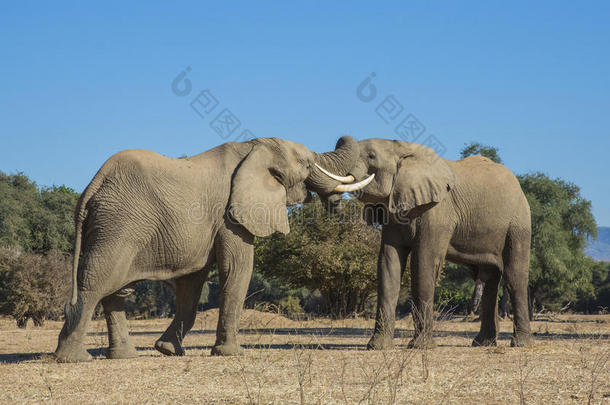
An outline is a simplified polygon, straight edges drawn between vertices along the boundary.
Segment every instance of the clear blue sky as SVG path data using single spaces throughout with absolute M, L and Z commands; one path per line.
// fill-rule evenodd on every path
M 81 192 L 107 157 L 126 148 L 147 148 L 172 157 L 200 152 L 224 142 L 208 125 L 220 109 L 229 108 L 247 129 L 257 136 L 275 136 L 300 142 L 317 151 L 331 150 L 340 134 L 349 134 L 359 139 L 374 137 L 397 138 L 392 128 L 375 113 L 376 105 L 390 94 L 404 106 L 404 114 L 412 113 L 446 146 L 445 158 L 456 159 L 463 144 L 474 141 L 497 146 L 507 166 L 517 173 L 539 171 L 576 183 L 591 202 L 599 225 L 610 225 L 610 144 L 608 124 L 610 113 L 610 2 L 576 2 L 470 3 L 354 2 L 308 2 L 297 6 L 288 2 L 197 2 L 176 4 L 165 2 L 105 2 L 89 7 L 80 2 L 19 2 L 4 3 L 0 15 L 0 171 L 9 172 L 23 171 L 40 185 L 65 184 Z M 190 101 L 206 88 L 219 100 L 219 106 L 203 119 L 190 108 Z M 356 86 L 373 71 L 378 96 L 371 104 L 356 98 Z M 189 65 L 192 93 L 180 98 L 171 91 L 172 80 Z

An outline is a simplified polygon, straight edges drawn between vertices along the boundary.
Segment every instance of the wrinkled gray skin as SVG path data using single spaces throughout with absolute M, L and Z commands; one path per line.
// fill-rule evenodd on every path
M 290 230 L 285 206 L 306 201 L 310 190 L 326 196 L 340 183 L 319 172 L 314 162 L 339 175 L 347 174 L 357 156 L 357 144 L 351 137 L 341 138 L 335 151 L 319 155 L 296 143 L 273 138 L 263 138 L 241 143 L 227 143 L 188 159 L 171 159 L 146 150 L 128 150 L 114 155 L 103 165 L 82 195 L 76 209 L 75 261 L 72 299 L 66 305 L 64 326 L 59 336 L 56 357 L 61 362 L 87 361 L 91 359 L 83 344 L 88 324 L 98 301 L 102 302 L 109 333 L 108 358 L 126 358 L 138 356 L 130 340 L 124 310 L 124 301 L 131 284 L 139 280 L 175 280 L 176 300 L 176 316 L 156 345 L 157 349 L 167 354 L 182 354 L 181 340 L 193 325 L 199 296 L 210 267 L 217 263 L 221 288 L 216 341 L 211 353 L 217 355 L 234 355 L 240 350 L 236 339 L 240 316 L 252 272 L 254 236 L 265 237 L 276 231 L 286 233 Z
M 484 284 L 480 308 L 481 328 L 472 345 L 495 346 L 498 334 L 497 313 L 497 298 L 500 279 L 504 276 L 515 312 L 512 345 L 523 346 L 532 343 L 528 314 L 527 290 L 531 229 L 529 206 L 516 178 L 507 168 L 481 156 L 472 156 L 459 161 L 451 161 L 440 158 L 429 148 L 417 144 L 380 139 L 370 139 L 359 142 L 360 157 L 351 173 L 357 181 L 375 173 L 375 180 L 357 194 L 362 201 L 379 204 L 380 210 L 364 210 L 367 221 L 382 223 L 382 241 L 378 264 L 378 298 L 375 331 L 368 344 L 369 349 L 391 348 L 394 332 L 395 314 L 402 272 L 410 255 L 415 335 L 409 347 L 433 347 L 433 299 L 436 280 L 445 260 L 470 266 Z

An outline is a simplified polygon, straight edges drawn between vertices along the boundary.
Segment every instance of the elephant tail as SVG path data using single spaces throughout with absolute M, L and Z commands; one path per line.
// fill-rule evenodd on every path
M 81 250 L 83 228 L 83 224 L 87 216 L 87 204 L 90 199 L 99 189 L 105 177 L 103 173 L 104 167 L 102 167 L 91 182 L 87 187 L 79 199 L 75 211 L 75 227 L 74 250 L 72 276 L 72 292 L 71 299 L 66 306 L 65 311 L 67 315 L 76 306 L 78 297 L 78 269 Z M 68 308 L 70 306 L 73 308 Z

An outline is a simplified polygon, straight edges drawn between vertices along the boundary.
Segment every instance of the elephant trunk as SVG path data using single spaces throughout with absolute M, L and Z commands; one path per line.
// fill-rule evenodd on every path
M 321 168 L 335 175 L 342 176 L 347 176 L 354 166 L 359 155 L 359 149 L 357 141 L 353 138 L 349 136 L 343 136 L 338 141 L 334 151 L 321 154 L 316 154 L 315 161 L 318 166 L 313 168 L 307 181 L 308 185 L 315 191 L 322 195 L 327 195 L 333 192 L 336 187 L 342 183 L 342 182 L 330 176 L 322 171 Z

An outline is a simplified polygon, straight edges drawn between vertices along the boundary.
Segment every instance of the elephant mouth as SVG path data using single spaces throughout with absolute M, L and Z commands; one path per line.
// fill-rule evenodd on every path
M 333 190 L 333 192 L 351 192 L 360 190 L 367 186 L 374 178 L 376 174 L 372 174 L 363 180 L 356 182 L 354 176 L 349 174 L 346 176 L 342 176 L 336 175 L 326 170 L 320 166 L 316 163 L 316 167 L 326 175 L 334 180 L 338 181 L 342 184 L 337 185 Z

